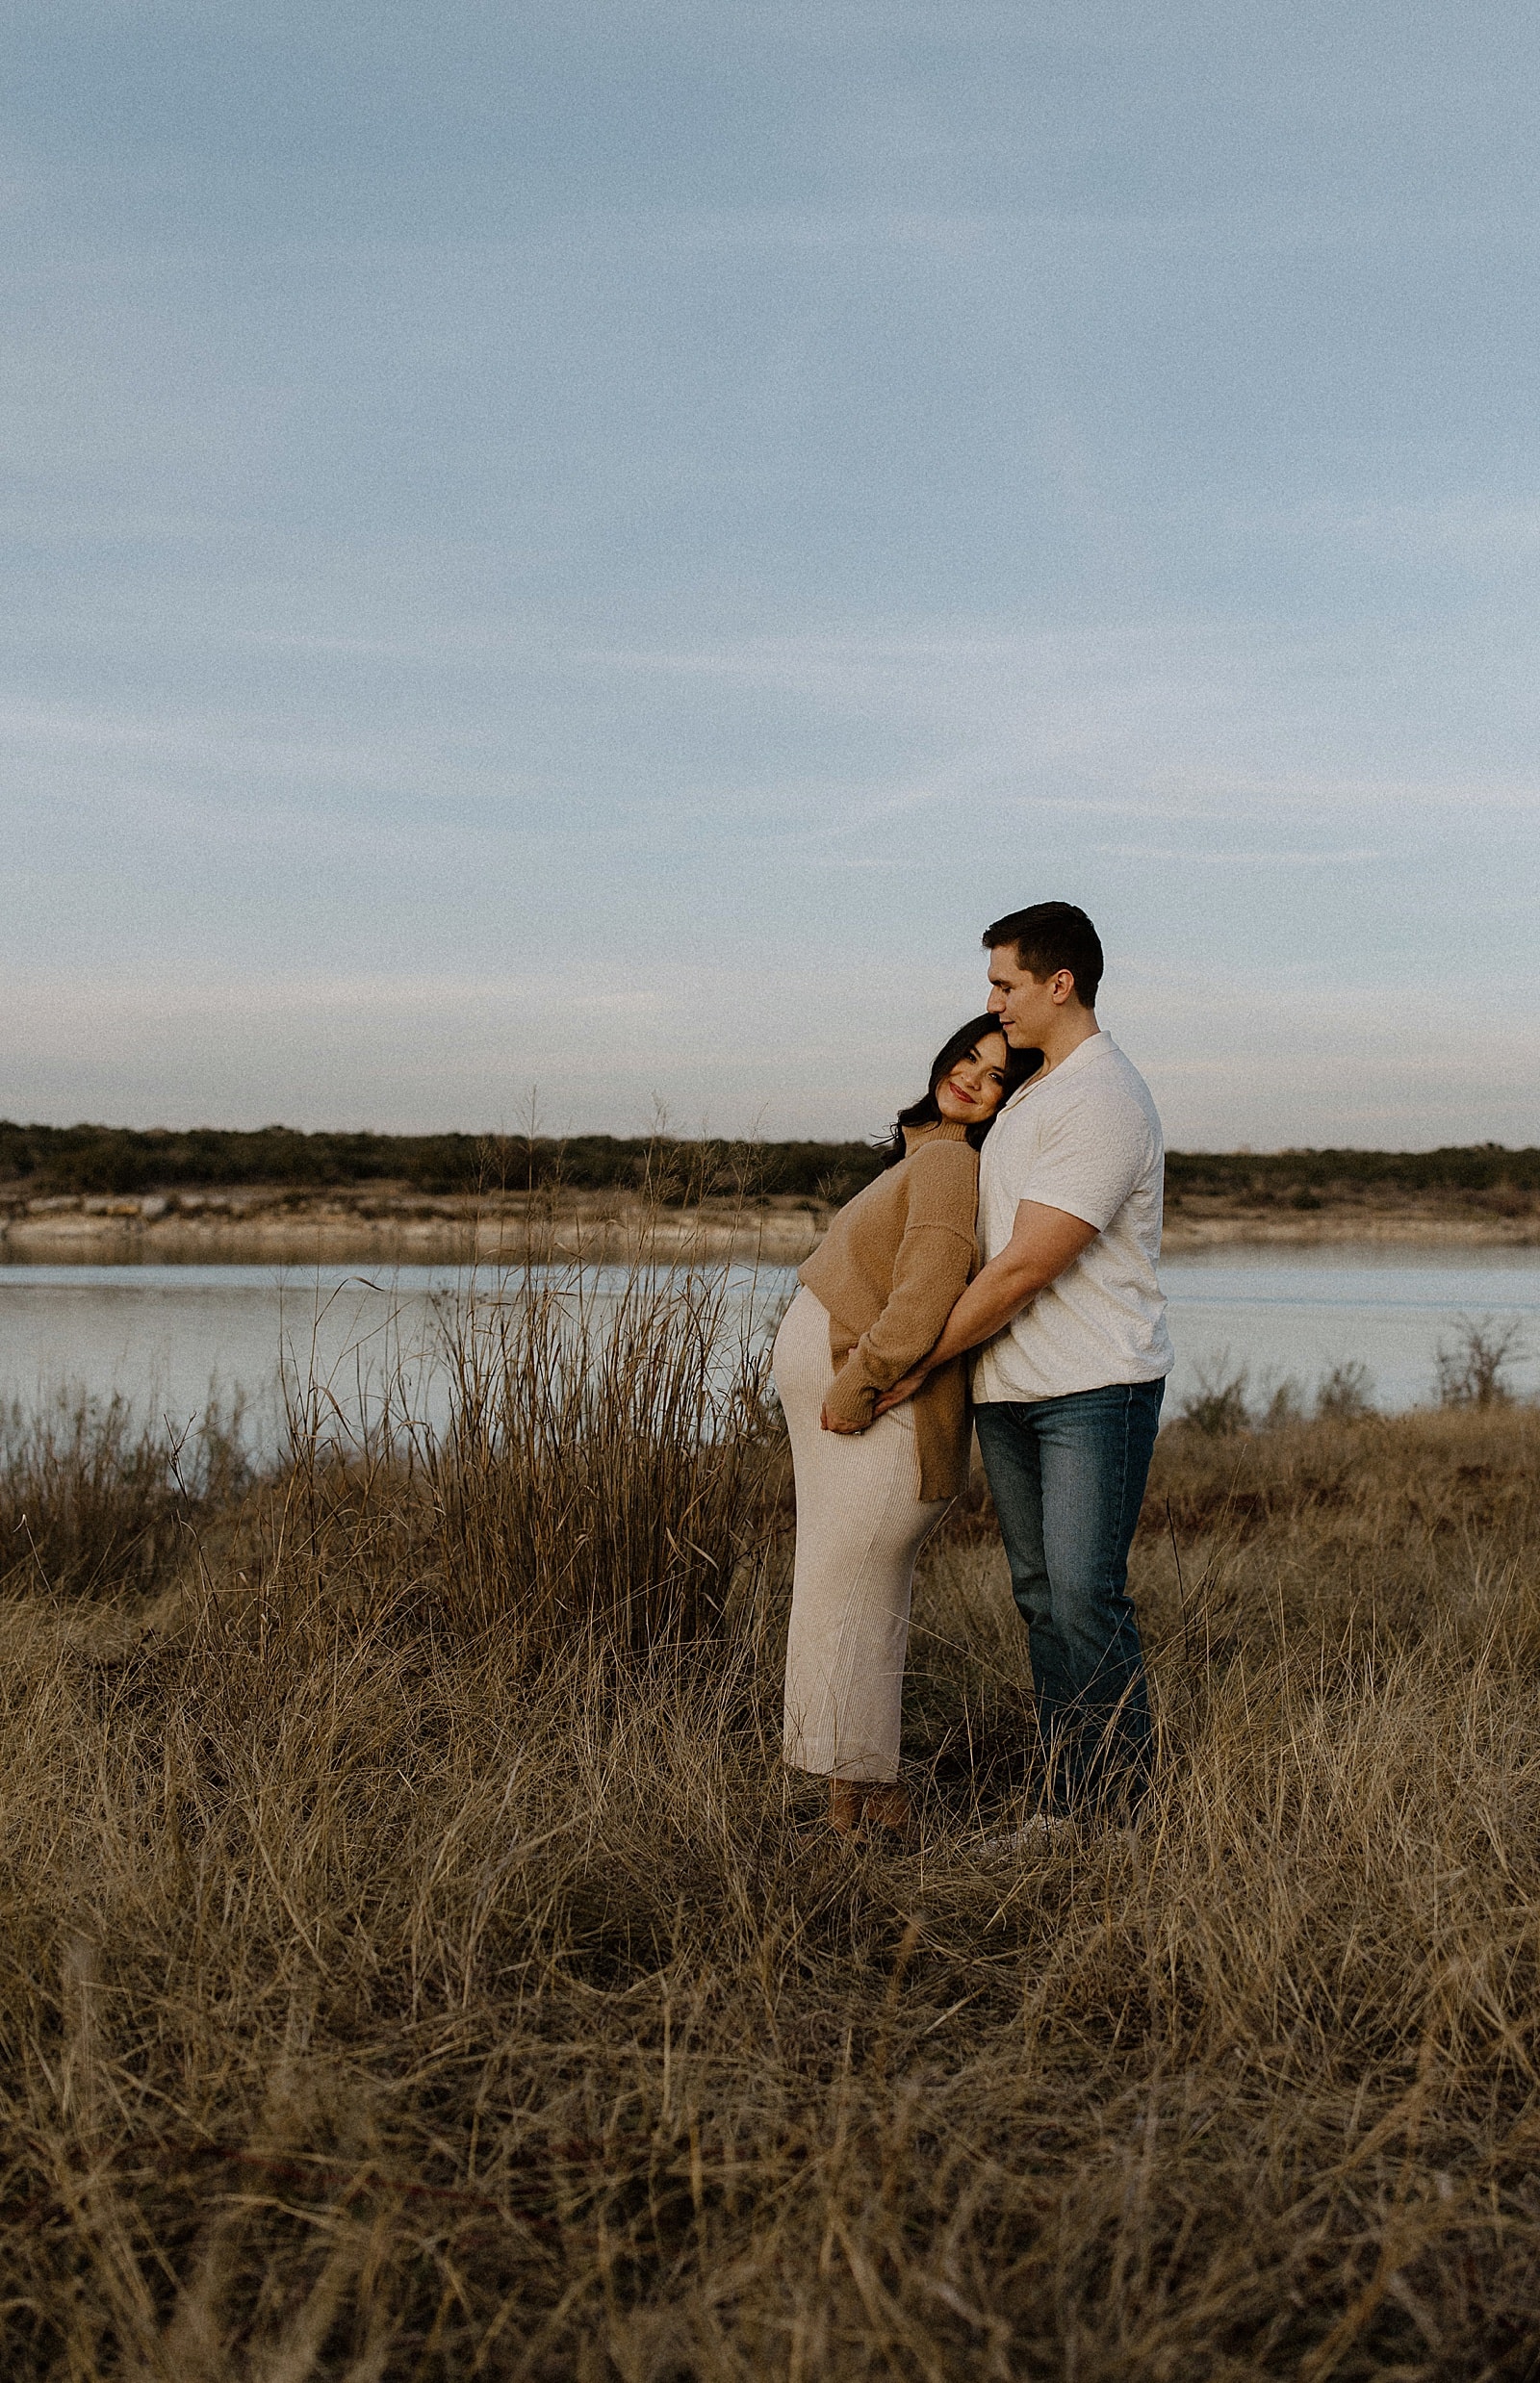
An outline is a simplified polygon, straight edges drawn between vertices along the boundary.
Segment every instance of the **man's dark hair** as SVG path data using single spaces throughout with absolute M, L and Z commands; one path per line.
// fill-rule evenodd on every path
M 989 925 L 982 938 L 986 950 L 1014 943 L 1018 965 L 1040 981 L 1065 969 L 1073 975 L 1077 999 L 1088 1009 L 1093 1008 L 1104 966 L 1102 945 L 1091 918 L 1077 906 L 1062 901 L 1046 901 L 1014 912 Z

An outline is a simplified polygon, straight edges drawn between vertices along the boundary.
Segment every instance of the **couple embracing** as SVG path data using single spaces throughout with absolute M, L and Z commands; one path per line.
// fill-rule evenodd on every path
M 909 1800 L 898 1780 L 901 1700 L 916 1552 L 966 1483 L 971 1431 L 976 1428 L 1020 1612 L 1029 1629 L 1040 1755 L 1039 1796 L 1011 1840 L 1027 1846 L 1083 1818 L 1133 1811 L 1150 1779 L 1151 1735 L 1142 1646 L 1126 1571 L 1172 1356 L 1158 1280 L 1164 1162 L 1161 1123 L 1145 1084 L 1094 1016 L 1103 953 L 1091 920 L 1074 905 L 1048 901 L 1010 914 L 988 928 L 988 1009 L 951 1037 L 934 1063 L 926 1096 L 900 1114 L 882 1173 L 840 1212 L 808 1263 L 775 1344 L 774 1376 L 790 1433 L 797 1500 L 797 1546 L 785 1683 L 785 1758 L 792 1767 L 831 1779 L 831 1818 L 837 1831 L 905 1828 Z

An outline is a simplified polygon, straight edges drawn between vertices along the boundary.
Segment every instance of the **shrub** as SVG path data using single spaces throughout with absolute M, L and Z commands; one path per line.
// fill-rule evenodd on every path
M 1526 1353 L 1520 1327 L 1515 1321 L 1501 1329 L 1490 1315 L 1478 1320 L 1462 1316 L 1457 1322 L 1457 1337 L 1452 1345 L 1441 1341 L 1436 1355 L 1438 1400 L 1445 1407 L 1486 1406 L 1508 1403 L 1513 1393 L 1505 1377 L 1510 1365 Z
M 1221 1437 L 1248 1430 L 1253 1423 L 1248 1399 L 1249 1370 L 1244 1366 L 1232 1373 L 1224 1372 L 1229 1361 L 1227 1350 L 1212 1362 L 1210 1368 L 1197 1368 L 1197 1386 L 1179 1406 L 1176 1419 L 1205 1436 Z
M 1360 1421 L 1373 1410 L 1373 1376 L 1361 1361 L 1347 1361 L 1333 1366 L 1318 1385 L 1315 1399 L 1315 1414 L 1319 1420 L 1339 1422 Z
M 1306 1409 L 1301 1386 L 1294 1376 L 1286 1376 L 1268 1392 L 1266 1403 L 1252 1419 L 1255 1427 L 1268 1430 L 1284 1428 L 1303 1422 L 1306 1416 Z

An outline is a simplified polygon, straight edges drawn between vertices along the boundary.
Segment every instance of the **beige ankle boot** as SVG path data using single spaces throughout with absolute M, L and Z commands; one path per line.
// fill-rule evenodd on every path
M 866 1824 L 890 1832 L 902 1832 L 908 1828 L 911 1817 L 910 1800 L 907 1788 L 899 1782 L 874 1784 L 865 1790 L 863 1820 Z
M 901 1834 L 909 1826 L 911 1813 L 908 1790 L 899 1782 L 867 1782 L 831 1780 L 830 1824 L 836 1832 L 847 1835 L 864 1835 L 873 1829 Z

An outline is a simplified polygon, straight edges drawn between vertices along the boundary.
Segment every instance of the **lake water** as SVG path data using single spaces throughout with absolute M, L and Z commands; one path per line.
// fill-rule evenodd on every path
M 203 1409 L 212 1388 L 244 1396 L 252 1446 L 270 1452 L 281 1435 L 280 1352 L 302 1378 L 318 1372 L 348 1412 L 364 1387 L 397 1367 L 422 1387 L 423 1404 L 434 1409 L 429 1356 L 442 1317 L 465 1289 L 466 1275 L 450 1268 L 278 1269 L 269 1266 L 94 1266 L 0 1265 L 0 1400 L 33 1406 L 65 1387 L 102 1396 L 118 1390 L 142 1411 L 184 1422 Z M 1254 1396 L 1292 1378 L 1307 1396 L 1335 1365 L 1367 1366 L 1379 1406 L 1401 1409 L 1435 1396 L 1437 1348 L 1458 1337 L 1462 1318 L 1517 1327 L 1524 1352 L 1508 1374 L 1520 1395 L 1540 1395 L 1540 1251 L 1418 1251 L 1342 1247 L 1286 1251 L 1236 1248 L 1168 1259 L 1163 1268 L 1179 1363 L 1166 1403 L 1168 1416 L 1200 1381 L 1246 1369 Z M 778 1305 L 792 1277 L 735 1270 L 737 1295 Z

